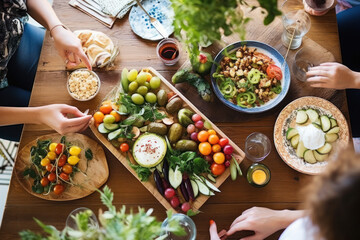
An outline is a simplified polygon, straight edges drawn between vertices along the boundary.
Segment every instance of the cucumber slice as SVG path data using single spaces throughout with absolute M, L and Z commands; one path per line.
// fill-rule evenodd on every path
M 315 158 L 317 161 L 322 162 L 328 158 L 329 154 L 321 154 L 316 151 L 313 151 Z
M 111 131 L 107 129 L 106 129 L 104 125 L 104 123 L 101 123 L 98 127 L 98 131 L 103 134 L 109 133 Z
M 296 149 L 299 143 L 300 136 L 299 135 L 295 135 L 295 136 L 291 138 L 291 146 Z
M 307 123 L 308 117 L 308 116 L 304 110 L 300 110 L 297 112 L 296 119 L 296 123 L 301 124 L 305 123 L 306 121 Z
M 210 190 L 201 180 L 197 179 L 195 181 L 198 186 L 199 190 L 199 192 L 203 194 L 204 195 L 210 196 L 211 195 L 211 191 Z
M 326 144 L 322 147 L 318 149 L 317 150 L 318 153 L 323 154 L 328 154 L 332 149 L 332 145 L 329 143 L 324 143 Z
M 104 123 L 104 127 L 109 130 L 112 131 L 113 131 L 119 128 L 119 125 L 114 123 L 110 124 L 108 123 Z
M 210 191 L 210 194 L 208 195 L 213 196 L 216 194 L 214 192 Z
M 143 132 L 147 132 L 147 127 L 149 126 L 145 125 L 147 126 L 144 126 L 140 128 L 139 127 L 140 132 L 145 133 Z
M 311 122 L 315 122 L 319 117 L 319 114 L 313 109 L 308 109 L 307 108 L 306 113 L 308 116 Z
M 331 126 L 331 128 L 335 128 L 334 127 L 338 126 L 336 119 L 332 118 L 330 118 Z
M 304 157 L 304 153 L 307 149 L 307 147 L 306 149 L 302 141 L 300 141 L 296 150 L 296 153 L 299 158 L 303 158 Z
M 317 160 L 316 160 L 314 155 L 313 150 L 306 150 L 304 153 L 304 160 L 309 163 L 313 164 L 317 162 Z
M 110 140 L 110 141 L 114 139 L 120 137 L 118 136 L 122 133 L 122 129 L 118 129 L 114 131 L 109 133 L 108 136 L 108 140 Z
M 323 131 L 326 132 L 329 130 L 330 130 L 331 126 L 331 123 L 329 117 L 325 115 L 324 115 L 320 117 L 321 125 Z
M 211 182 L 204 178 L 202 178 L 206 185 L 212 190 L 217 192 L 221 192 L 218 188 L 214 186 Z
M 313 122 L 312 124 L 314 124 L 312 125 L 319 129 L 322 130 L 321 125 Z
M 336 127 L 335 127 L 331 129 L 327 132 L 328 134 L 339 133 L 340 129 L 338 126 Z
M 329 143 L 335 142 L 339 137 L 337 133 L 327 133 L 325 136 L 325 141 Z
M 199 188 L 196 182 L 192 180 L 190 180 L 190 184 L 191 183 L 194 194 L 195 199 L 198 195 L 199 193 Z
M 320 118 L 319 118 L 315 121 L 314 122 L 314 123 L 320 126 L 321 125 Z
M 169 170 L 169 181 L 171 186 L 175 189 L 177 189 L 180 185 L 182 181 L 182 175 L 180 171 L 178 170 L 178 166 L 177 168 L 176 166 L 175 171 L 171 168 Z
M 286 133 L 286 139 L 289 140 L 296 135 L 298 135 L 298 130 L 294 128 L 289 128 Z

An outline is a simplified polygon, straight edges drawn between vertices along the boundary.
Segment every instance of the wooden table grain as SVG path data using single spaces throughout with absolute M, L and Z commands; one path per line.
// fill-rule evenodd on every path
M 101 91 L 96 98 L 88 102 L 78 102 L 72 99 L 67 92 L 66 85 L 67 73 L 64 69 L 64 64 L 58 56 L 48 33 L 46 35 L 30 102 L 30 106 L 38 106 L 55 103 L 64 103 L 76 106 L 82 111 L 87 109 L 95 110 L 100 101 L 119 79 L 122 67 L 139 68 L 151 66 L 161 73 L 168 80 L 184 62 L 187 58 L 183 55 L 179 63 L 171 67 L 164 66 L 157 56 L 155 51 L 157 43 L 141 39 L 132 32 L 127 17 L 117 21 L 113 28 L 109 29 L 88 16 L 69 6 L 66 0 L 59 0 L 54 2 L 54 8 L 61 21 L 73 30 L 80 29 L 91 29 L 101 31 L 109 35 L 120 48 L 120 56 L 116 59 L 115 71 L 98 71 L 99 75 L 102 80 Z M 300 207 L 303 197 L 300 193 L 301 188 L 305 186 L 311 178 L 288 167 L 281 159 L 272 144 L 272 150 L 269 156 L 264 160 L 264 164 L 268 165 L 272 174 L 271 182 L 264 188 L 255 188 L 249 185 L 244 177 L 234 181 L 228 180 L 219 188 L 222 192 L 211 198 L 201 208 L 202 213 L 194 217 L 198 232 L 198 239 L 209 239 L 208 228 L 210 219 L 214 219 L 217 223 L 219 230 L 228 228 L 233 220 L 246 209 L 255 206 L 269 207 L 275 209 L 296 209 Z M 23 190 L 13 174 L 11 181 L 0 234 L 0 239 L 19 239 L 18 232 L 25 229 L 40 230 L 32 218 L 37 218 L 58 228 L 63 228 L 68 214 L 77 207 L 87 207 L 97 212 L 99 208 L 104 208 L 100 201 L 98 192 L 82 199 L 66 202 L 53 202 L 34 197 Z M 115 192 L 114 204 L 118 209 L 124 204 L 131 208 L 139 206 L 147 208 L 154 208 L 154 214 L 162 221 L 166 216 L 164 207 L 144 188 L 108 150 L 104 149 L 108 160 L 110 175 L 106 184 Z M 323 17 L 311 17 L 312 25 L 311 29 L 307 36 L 333 53 L 337 61 L 341 61 L 337 28 L 335 10 L 331 11 Z M 245 139 L 252 132 L 262 132 L 272 139 L 273 127 L 278 113 L 269 114 L 254 120 L 235 123 L 221 123 L 217 124 L 240 148 L 244 148 Z M 20 144 L 21 148 L 36 137 L 54 132 L 47 127 L 40 125 L 25 125 Z M 245 174 L 250 161 L 246 160 L 240 165 Z M 85 134 L 95 139 L 90 130 L 85 130 Z M 267 239 L 277 239 L 280 233 L 276 233 Z M 344 115 L 348 116 L 346 108 L 342 108 Z M 259 28 L 266 28 L 260 24 Z M 343 101 L 346 106 L 346 98 Z

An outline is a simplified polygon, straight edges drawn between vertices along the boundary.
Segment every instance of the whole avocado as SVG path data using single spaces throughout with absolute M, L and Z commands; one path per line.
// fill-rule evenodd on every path
M 212 65 L 213 60 L 211 55 L 208 53 L 204 52 L 200 52 L 200 54 L 191 58 L 191 63 L 193 70 L 201 75 L 205 75 L 209 73 Z

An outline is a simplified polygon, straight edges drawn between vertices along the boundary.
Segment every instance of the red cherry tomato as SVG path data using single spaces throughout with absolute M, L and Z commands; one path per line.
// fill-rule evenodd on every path
M 58 166 L 61 167 L 63 167 L 65 164 L 67 160 L 67 159 L 66 155 L 62 155 L 59 160 L 58 162 Z
M 71 165 L 67 164 L 62 167 L 62 171 L 66 174 L 71 174 L 73 169 Z
M 46 170 L 49 172 L 55 172 L 56 170 L 56 169 L 52 164 L 48 164 L 47 166 L 46 164 Z
M 223 147 L 229 143 L 229 140 L 226 138 L 221 138 L 218 143 L 218 145 L 219 143 L 221 147 Z
M 282 72 L 280 68 L 274 64 L 270 64 L 267 68 L 266 70 L 267 74 L 271 79 L 276 78 L 277 80 L 281 80 L 282 78 Z
M 226 165 L 222 164 L 213 163 L 211 166 L 211 170 L 212 174 L 213 174 L 217 176 L 221 175 L 225 170 L 225 166 Z
M 43 187 L 47 186 L 49 183 L 49 182 L 48 178 L 44 177 L 43 177 L 40 182 Z
M 54 189 L 54 193 L 58 195 L 60 195 L 64 190 L 64 186 L 60 184 L 56 184 L 58 185 L 55 185 Z
M 178 197 L 174 196 L 170 201 L 172 207 L 174 208 L 178 207 L 180 203 Z
M 166 198 L 170 200 L 171 199 L 175 196 L 175 190 L 172 188 L 168 188 L 166 189 L 164 194 Z
M 47 177 L 50 182 L 54 182 L 56 178 L 56 177 L 55 173 L 51 172 Z
M 198 114 L 193 114 L 192 117 L 192 121 L 195 122 L 202 120 L 202 117 Z
M 123 152 L 127 152 L 129 149 L 129 145 L 126 143 L 122 143 L 120 146 L 120 150 Z
M 189 203 L 188 202 L 184 202 L 181 206 L 182 211 L 185 213 L 187 213 L 188 209 L 189 211 L 191 207 Z
M 62 153 L 63 149 L 63 144 L 59 143 L 59 145 L 58 143 L 55 149 L 55 153 L 58 155 L 60 155 Z
M 231 145 L 228 144 L 223 147 L 223 152 L 228 155 L 231 155 L 232 154 L 234 149 L 233 148 Z
M 69 181 L 69 175 L 63 172 L 62 174 L 61 172 L 59 176 L 62 180 Z

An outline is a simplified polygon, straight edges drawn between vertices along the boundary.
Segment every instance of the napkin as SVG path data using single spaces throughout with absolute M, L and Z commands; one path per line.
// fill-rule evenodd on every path
M 136 4 L 136 0 L 93 0 L 95 1 L 99 4 L 102 10 L 105 14 L 107 14 L 112 17 L 120 18 L 120 19 L 125 16 L 132 6 Z

